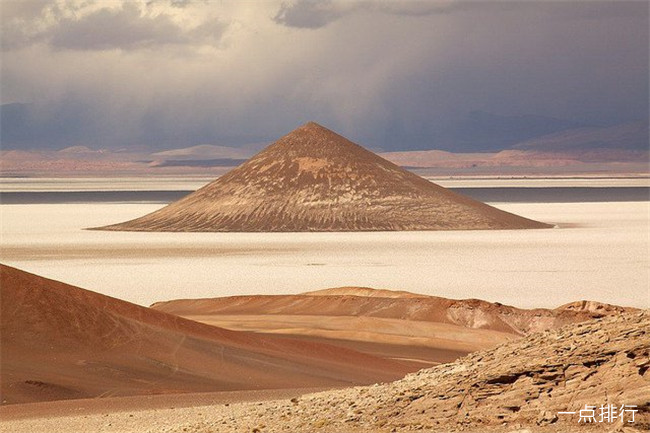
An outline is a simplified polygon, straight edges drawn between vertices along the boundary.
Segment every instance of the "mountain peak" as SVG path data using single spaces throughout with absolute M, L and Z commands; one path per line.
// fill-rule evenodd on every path
M 318 123 L 314 122 L 307 122 L 290 132 L 279 140 L 280 141 L 288 137 L 299 136 L 301 137 L 307 135 L 313 136 L 314 138 L 327 139 L 337 141 L 343 140 L 348 141 L 346 138 L 329 129 Z
M 329 136 L 333 136 L 343 138 L 340 135 L 316 122 L 311 121 L 302 125 L 285 135 L 283 138 L 295 135 L 304 135 L 304 134 L 321 136 L 325 137 Z
M 314 121 L 309 121 L 298 128 L 303 129 L 322 130 L 332 131 L 318 123 Z
M 269 163 L 283 161 L 288 165 L 297 162 L 299 171 L 305 169 L 309 172 L 314 172 L 316 166 L 322 167 L 321 174 L 326 175 L 331 175 L 338 171 L 341 176 L 341 170 L 358 171 L 361 166 L 369 168 L 373 165 L 385 166 L 387 170 L 402 170 L 397 166 L 331 130 L 315 122 L 308 122 L 285 135 L 253 157 L 249 162 L 253 162 L 262 159 Z
M 325 127 L 318 123 L 313 121 L 309 121 L 291 131 L 283 137 L 299 136 L 306 135 L 312 135 L 325 136 L 332 135 L 339 136 L 335 132 Z
M 369 231 L 542 228 L 550 226 L 511 214 L 449 191 L 397 166 L 338 134 L 314 122 L 308 122 L 287 134 L 232 171 L 184 198 L 164 208 L 135 220 L 102 228 L 110 230 L 155 231 L 230 231 L 257 232 L 326 231 Z

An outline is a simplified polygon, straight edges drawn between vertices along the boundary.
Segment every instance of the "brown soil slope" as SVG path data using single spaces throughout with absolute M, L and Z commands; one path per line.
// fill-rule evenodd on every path
M 184 198 L 157 211 L 134 220 L 101 228 L 105 230 L 147 231 L 190 231 L 279 232 L 318 231 L 445 230 L 546 228 L 551 226 L 505 212 L 447 190 L 403 169 L 320 125 L 310 122 L 283 137 L 232 171 Z
M 2 404 L 86 397 L 164 393 L 335 386 L 374 382 L 402 377 L 408 369 L 404 364 L 333 346 L 221 329 L 122 301 L 0 265 L 1 311 L 0 344 Z
M 488 351 L 474 353 L 453 363 L 419 371 L 393 383 L 326 392 L 304 396 L 297 401 L 279 401 L 256 405 L 244 404 L 231 409 L 229 413 L 217 409 L 206 421 L 178 423 L 167 431 L 179 431 L 250 431 L 254 426 L 270 431 L 302 431 L 319 432 L 362 431 L 385 432 L 422 430 L 436 432 L 465 431 L 477 432 L 514 431 L 569 432 L 582 431 L 648 431 L 650 424 L 650 311 L 628 313 L 571 325 L 552 331 L 532 334 L 520 340 L 506 343 Z M 631 405 L 623 409 L 636 410 L 632 424 L 632 412 L 625 412 L 623 420 L 616 418 L 611 422 L 600 422 L 600 406 L 614 404 L 619 412 L 622 405 Z M 588 424 L 578 422 L 579 412 L 586 405 L 596 406 L 596 422 Z M 557 414 L 561 411 L 575 411 L 577 414 Z
M 553 310 L 545 309 L 528 310 L 477 300 L 455 300 L 404 292 L 349 287 L 324 290 L 298 295 L 276 295 L 240 296 L 210 299 L 178 300 L 155 303 L 152 308 L 228 329 L 271 333 L 334 344 L 389 358 L 407 359 L 429 364 L 452 361 L 471 352 L 491 348 L 502 342 L 514 339 L 528 333 L 561 327 L 566 324 L 623 312 L 625 308 L 592 302 L 579 302 Z

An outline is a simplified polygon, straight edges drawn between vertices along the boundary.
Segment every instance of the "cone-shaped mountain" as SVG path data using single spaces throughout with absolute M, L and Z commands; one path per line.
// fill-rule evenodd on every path
M 191 194 L 159 210 L 134 220 L 101 228 L 107 230 L 141 231 L 246 232 L 357 231 L 435 230 L 503 229 L 545 228 L 549 225 L 508 213 L 448 190 L 401 168 L 339 135 L 311 121 L 298 128 L 269 146 L 243 164 Z

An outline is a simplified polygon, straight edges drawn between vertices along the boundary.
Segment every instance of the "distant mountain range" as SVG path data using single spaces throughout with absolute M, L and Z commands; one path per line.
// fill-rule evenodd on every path
M 246 159 L 254 153 L 249 147 L 245 148 L 237 148 L 222 146 L 205 144 L 190 147 L 163 151 L 152 153 L 151 156 L 156 159 L 192 160 L 211 159 Z
M 623 163 L 636 164 L 637 171 L 645 166 L 646 172 L 649 159 L 648 122 L 641 121 L 606 127 L 580 127 L 553 133 L 516 143 L 509 148 L 497 152 L 467 153 L 455 153 L 438 150 L 394 152 L 383 153 L 382 156 L 402 166 L 416 169 L 435 168 L 458 169 L 494 169 L 507 167 L 534 168 L 569 166 L 580 169 L 596 169 L 593 164 Z
M 616 139 L 617 134 L 637 134 L 633 140 L 637 149 L 648 146 L 647 120 L 636 122 L 637 126 L 645 124 L 646 128 L 632 132 L 626 124 L 616 125 L 610 128 L 582 123 L 553 117 L 527 114 L 517 115 L 503 115 L 482 111 L 473 111 L 443 127 L 424 124 L 418 127 L 423 130 L 417 133 L 404 127 L 387 127 L 386 132 L 379 142 L 358 137 L 363 142 L 370 146 L 381 146 L 386 151 L 407 151 L 437 149 L 456 153 L 497 152 L 511 149 L 538 139 L 558 134 L 567 136 L 593 134 L 593 139 L 583 141 L 584 146 L 596 145 L 600 148 L 602 144 L 598 136 L 604 133 L 608 136 L 603 142 L 608 143 Z M 104 138 L 92 136 L 90 141 L 83 138 L 91 126 L 72 125 L 71 114 L 63 112 L 42 116 L 34 104 L 18 103 L 0 104 L 0 147 L 4 150 L 55 150 L 67 147 L 104 147 L 109 151 L 115 151 L 115 147 L 108 144 L 97 146 Z M 263 148 L 266 143 L 232 147 L 217 145 L 207 140 L 201 144 L 169 149 L 169 143 L 159 144 L 164 147 L 149 151 L 153 160 L 214 159 L 226 158 L 245 159 Z M 92 124 L 92 119 L 88 118 L 86 124 Z M 417 137 L 408 140 L 403 137 Z
M 525 115 L 517 116 L 503 116 L 482 112 L 472 112 L 465 119 L 450 126 L 434 140 L 424 144 L 417 151 L 418 143 L 405 144 L 403 150 L 382 152 L 381 156 L 405 168 L 425 170 L 428 175 L 511 175 L 579 173 L 649 173 L 649 127 L 648 120 L 605 126 L 591 126 L 549 117 Z M 1 106 L 2 128 L 0 155 L 0 176 L 82 175 L 87 176 L 157 174 L 170 175 L 198 174 L 205 175 L 219 175 L 231 168 L 239 165 L 263 148 L 268 143 L 257 143 L 236 147 L 207 144 L 156 151 L 129 147 L 117 149 L 108 148 L 96 149 L 82 143 L 66 146 L 61 142 L 49 142 L 46 146 L 34 144 L 40 127 L 36 124 L 30 133 L 21 135 L 17 129 L 31 126 L 29 105 L 23 104 L 6 104 Z M 53 150 L 47 146 L 57 147 L 62 150 Z
M 640 121 L 606 127 L 584 127 L 571 129 L 542 136 L 525 141 L 512 146 L 513 149 L 533 151 L 554 152 L 574 152 L 579 153 L 600 150 L 625 150 L 648 151 L 649 139 L 649 122 Z
M 563 131 L 584 127 L 585 125 L 570 121 L 551 117 L 531 115 L 503 116 L 481 111 L 473 111 L 464 119 L 450 126 L 440 134 L 439 138 L 433 143 L 429 143 L 426 147 L 458 153 L 479 152 L 495 152 L 509 148 L 521 142 Z

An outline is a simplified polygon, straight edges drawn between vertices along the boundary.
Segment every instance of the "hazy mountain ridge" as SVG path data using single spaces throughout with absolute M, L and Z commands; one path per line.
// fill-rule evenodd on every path
M 521 142 L 550 134 L 585 126 L 580 123 L 548 116 L 532 115 L 500 115 L 483 111 L 472 111 L 463 119 L 442 133 L 442 137 L 430 145 L 436 149 L 458 153 L 497 152 L 509 148 Z
M 648 122 L 640 121 L 605 127 L 585 127 L 569 129 L 564 131 L 546 135 L 519 143 L 513 146 L 512 149 L 523 150 L 543 151 L 550 152 L 554 151 L 559 152 L 576 151 L 585 152 L 603 149 L 618 150 L 629 150 L 648 151 L 649 140 Z
M 498 145 L 467 147 L 461 140 L 429 143 L 430 150 L 400 150 L 384 151 L 379 155 L 399 165 L 411 169 L 430 169 L 431 174 L 453 174 L 453 169 L 463 174 L 534 173 L 562 173 L 646 172 L 649 159 L 648 121 L 640 121 L 604 127 L 576 125 L 561 121 L 546 134 L 541 126 L 513 139 L 503 139 Z M 143 149 L 97 149 L 81 144 L 65 147 L 60 150 L 21 150 L 21 146 L 4 146 L 0 152 L 0 176 L 75 174 L 94 175 L 147 174 L 151 175 L 184 174 L 223 174 L 227 168 L 235 167 L 263 147 L 260 143 L 236 147 L 205 144 L 154 152 Z M 479 116 L 486 119 L 492 116 Z

